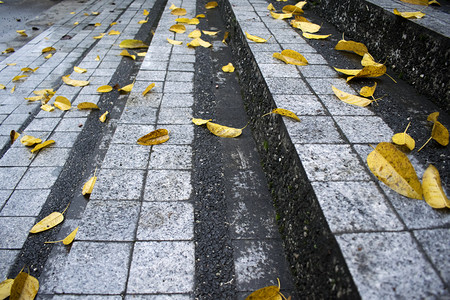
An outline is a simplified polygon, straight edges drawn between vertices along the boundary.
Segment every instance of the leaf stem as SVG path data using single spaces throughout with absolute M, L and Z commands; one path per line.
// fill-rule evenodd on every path
M 417 152 L 421 151 L 425 146 L 432 138 L 432 135 L 425 143 Z
M 397 81 L 387 73 L 385 73 L 393 82 L 397 84 Z
M 404 132 L 405 133 L 406 133 L 411 123 L 412 122 L 409 122 Z

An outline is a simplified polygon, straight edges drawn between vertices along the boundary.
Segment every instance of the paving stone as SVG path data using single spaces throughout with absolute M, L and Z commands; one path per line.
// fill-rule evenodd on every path
M 168 67 L 168 71 L 193 71 L 194 69 L 194 65 L 193 63 L 183 62 L 174 62 L 170 61 Z
M 13 147 L 8 150 L 0 160 L 0 166 L 6 166 L 10 167 L 17 166 L 29 166 L 32 162 L 32 158 L 33 160 L 34 156 L 31 152 L 32 147 L 26 147 L 22 144 L 21 144 L 19 140 L 15 142 L 20 143 L 22 147 Z
M 142 205 L 137 232 L 137 239 L 141 241 L 184 240 L 193 240 L 194 214 L 194 210 L 191 203 L 183 202 L 145 202 Z
M 65 164 L 72 150 L 68 148 L 55 148 L 51 146 L 40 150 L 33 161 L 31 165 L 32 167 L 41 166 L 45 167 L 58 166 L 63 167 Z
M 27 171 L 18 185 L 16 189 L 44 189 L 51 188 L 56 181 L 62 169 L 61 167 L 30 167 Z
M 377 143 L 381 142 L 390 141 L 394 133 L 383 121 L 380 117 L 374 116 L 347 116 L 343 117 L 339 116 L 334 117 L 334 118 L 338 125 L 342 130 L 348 139 L 352 143 Z
M 364 233 L 344 234 L 336 236 L 344 257 L 362 298 L 373 299 L 381 299 L 405 297 L 412 299 L 431 297 L 441 298 L 446 292 L 445 288 L 438 276 L 419 250 L 417 245 L 408 232 L 383 232 L 379 233 Z M 405 274 L 416 274 L 412 276 L 408 276 L 408 280 L 404 280 Z
M 194 246 L 193 242 L 136 242 L 134 249 L 127 289 L 128 293 L 179 293 L 192 292 L 194 287 Z
M 265 78 L 280 77 L 291 77 L 291 78 L 295 77 L 299 77 L 299 73 L 297 69 L 294 65 L 282 64 L 258 64 L 258 66 L 262 73 Z
M 367 180 L 370 178 L 365 169 L 361 164 L 356 154 L 352 152 L 351 148 L 347 145 L 331 144 L 297 144 L 295 146 L 298 154 L 310 181 L 330 181 Z
M 345 143 L 337 129 L 335 124 L 332 118 L 327 116 L 301 116 L 301 122 L 299 122 L 285 118 L 284 123 L 292 140 L 293 143 L 301 144 L 302 143 Z
M 162 103 L 161 103 L 163 110 L 167 107 L 171 108 L 184 107 L 192 107 L 194 102 L 194 99 L 193 94 L 167 93 L 165 93 L 162 98 Z M 159 123 L 161 123 L 161 120 L 159 120 Z
M 7 249 L 21 249 L 24 243 L 28 236 L 29 231 L 35 223 L 35 217 L 19 217 L 16 216 L 12 217 L 0 217 L 0 236 L 2 237 L 0 240 L 0 248 Z
M 333 77 L 325 78 L 306 78 L 306 80 L 317 94 L 325 94 L 334 95 L 334 93 L 332 89 L 332 85 L 339 89 L 345 92 L 356 95 L 358 94 L 346 83 L 345 79 L 339 78 L 334 78 L 334 75 Z
M 131 92 L 129 97 L 127 101 L 127 105 L 131 106 L 138 105 L 145 105 L 149 107 L 158 108 L 159 108 L 163 94 L 161 93 L 157 93 L 152 90 L 152 91 L 143 96 L 141 92 Z
M 168 295 L 126 295 L 125 299 L 128 300 L 191 300 L 195 299 L 190 295 L 176 294 L 169 295 L 171 294 Z
M 0 190 L 0 208 L 3 207 L 3 206 L 6 202 L 10 196 L 12 194 L 13 190 Z
M 155 125 L 145 125 L 123 124 L 119 124 L 114 134 L 112 141 L 112 143 L 127 144 L 131 144 L 136 145 L 137 139 L 155 130 Z
M 56 299 L 67 300 L 121 300 L 123 296 L 119 295 L 113 295 L 109 296 L 103 295 L 54 295 L 51 299 L 58 300 Z
M 192 191 L 191 180 L 191 171 L 171 170 L 152 170 L 148 172 L 145 188 L 144 201 L 170 201 L 189 200 Z
M 0 265 L 0 277 L 2 281 L 7 278 L 8 272 L 10 267 L 14 262 L 16 258 L 19 254 L 21 250 L 0 250 L 0 261 L 2 262 Z
M 193 124 L 191 125 L 164 125 L 164 128 L 168 130 L 169 132 L 170 139 L 165 143 L 167 144 L 184 145 L 189 145 L 193 143 L 194 139 L 194 126 Z
M 297 67 L 301 73 L 305 78 L 316 78 L 331 77 L 329 78 L 337 77 L 337 75 L 336 71 L 328 66 L 324 65 L 308 65 L 306 66 L 299 66 Z
M 26 130 L 29 131 L 53 131 L 61 120 L 60 118 L 45 118 L 41 119 L 35 119 L 27 126 Z
M 193 93 L 193 82 L 177 81 L 166 81 L 164 85 L 164 93 Z
M 149 169 L 188 169 L 192 168 L 192 150 L 191 146 L 183 145 L 172 145 L 162 144 L 157 147 L 153 147 L 150 161 L 149 165 Z
M 50 193 L 50 189 L 45 189 L 39 190 L 18 190 L 14 191 L 4 207 L 3 208 L 0 213 L 0 216 L 38 216 L 38 215 L 47 199 L 47 198 Z
M 147 71 L 141 70 L 143 71 L 139 71 L 138 76 L 137 74 L 136 80 L 152 82 L 156 81 L 161 82 L 165 81 L 166 77 L 166 71 Z
M 1 167 L 0 170 L 0 189 L 3 190 L 10 189 L 14 189 L 17 184 L 21 179 L 24 173 L 26 172 L 27 168 L 25 167 Z
M 77 234 L 77 240 L 118 241 L 133 241 L 135 232 L 137 226 L 140 203 L 136 201 L 97 201 L 93 200 L 88 203 L 82 217 L 79 231 Z
M 55 140 L 55 146 L 63 148 L 71 148 L 74 144 L 79 134 L 78 132 L 53 132 L 49 139 Z
M 367 107 L 361 107 L 353 105 L 348 104 L 340 100 L 334 95 L 319 95 L 320 99 L 331 114 L 335 116 L 344 115 L 353 116 L 364 115 L 362 116 L 371 115 L 375 114 Z
M 18 114 L 12 113 L 14 114 L 10 114 L 2 123 L 3 124 L 16 124 L 21 125 L 31 116 L 28 114 Z
M 110 145 L 110 146 L 102 164 L 102 168 L 131 169 L 146 169 L 150 153 L 150 147 L 139 145 L 114 144 Z
M 312 94 L 306 84 L 299 78 L 266 78 L 266 82 L 272 94 L 295 95 L 303 95 Z
M 191 108 L 179 107 L 175 108 L 169 107 L 165 107 L 161 109 L 159 113 L 158 124 L 191 124 L 192 117 L 193 117 L 192 113 L 193 113 Z
M 308 115 L 314 115 L 312 116 L 321 115 L 328 115 L 325 109 L 321 103 L 316 96 L 312 95 L 274 95 L 274 100 L 278 108 L 286 108 L 294 112 L 297 116 Z
M 102 169 L 99 173 L 94 189 L 90 197 L 91 200 L 136 200 L 140 198 L 143 181 L 144 172 L 140 170 L 109 169 L 108 169 Z
M 194 76 L 194 72 L 178 72 L 170 71 L 167 74 L 167 78 L 165 79 L 169 82 L 181 82 L 179 81 L 193 82 Z
M 120 123 L 129 124 L 156 124 L 156 119 L 157 109 L 149 106 L 141 106 L 135 105 L 131 106 L 127 105 L 125 108 L 119 121 Z

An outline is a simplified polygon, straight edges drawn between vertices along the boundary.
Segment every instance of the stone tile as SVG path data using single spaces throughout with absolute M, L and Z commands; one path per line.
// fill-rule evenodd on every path
M 162 144 L 157 147 L 153 147 L 149 165 L 149 169 L 192 169 L 192 150 L 191 146 L 179 145 L 170 145 Z
M 192 114 L 192 110 L 191 108 L 179 107 L 175 108 L 169 107 L 163 107 L 160 111 L 159 113 L 158 124 L 191 124 L 193 115 Z
M 194 288 L 194 276 L 195 272 L 194 265 L 194 246 L 193 242 L 136 242 L 134 249 L 133 258 L 131 265 L 127 291 L 130 293 L 152 293 L 156 294 L 161 293 L 179 293 L 192 292 Z
M 0 160 L 0 166 L 6 166 L 10 167 L 17 166 L 29 166 L 32 162 L 32 160 L 34 157 L 30 150 L 34 147 L 26 147 L 17 140 L 16 142 L 21 144 L 21 147 L 11 147 L 4 155 Z
M 138 170 L 110 169 L 102 169 L 98 175 L 98 178 L 90 198 L 92 200 L 136 200 L 140 198 L 143 183 L 144 171 Z
M 30 167 L 27 171 L 18 185 L 16 189 L 46 189 L 51 188 L 56 181 L 62 169 L 61 167 Z
M 314 115 L 312 116 L 321 115 L 328 115 L 325 109 L 321 103 L 316 96 L 312 95 L 274 95 L 274 100 L 277 106 L 278 107 L 288 109 L 295 113 L 297 116 L 308 115 Z
M 157 295 L 131 295 L 127 294 L 125 298 L 127 300 L 194 300 L 193 296 L 180 294 Z
M 32 228 L 36 221 L 35 217 L 19 217 L 16 216 L 12 217 L 0 217 L 0 236 L 2 237 L 0 240 L 0 248 L 9 249 L 21 249 L 29 234 L 29 230 Z
M 193 93 L 193 82 L 191 81 L 166 81 L 164 85 L 164 93 L 189 93 L 187 94 Z
M 195 63 L 195 59 L 196 59 L 195 55 L 177 54 L 172 54 L 170 58 L 170 61 L 175 62 L 184 62 Z
M 299 73 L 297 69 L 294 65 L 282 64 L 258 64 L 258 66 L 262 73 L 265 78 L 280 77 L 289 77 L 293 78 L 296 77 L 300 77 Z
M 194 63 L 184 62 L 177 62 L 171 61 L 169 62 L 168 71 L 183 71 L 190 72 L 194 71 Z
M 183 202 L 145 202 L 142 205 L 138 226 L 137 235 L 137 239 L 141 241 L 146 241 L 192 240 L 193 238 L 194 214 L 194 210 L 191 203 Z
M 55 295 L 50 299 L 55 300 L 103 300 L 121 300 L 123 299 L 121 295 L 61 295 L 57 294 L 59 295 Z
M 338 125 L 351 143 L 370 143 L 389 142 L 394 133 L 380 117 L 376 116 L 336 116 L 334 118 Z
M 9 269 L 14 262 L 16 258 L 19 254 L 21 250 L 0 250 L 0 261 L 2 262 L 0 265 L 0 278 L 2 278 L 2 281 L 7 278 L 8 273 Z
M 338 78 L 336 71 L 328 66 L 322 65 L 308 65 L 306 66 L 298 66 L 298 68 L 303 76 L 306 78 L 315 78 L 319 77 L 320 78 L 327 77 L 334 78 L 334 77 Z
M 323 94 L 334 95 L 334 93 L 332 89 L 332 85 L 341 90 L 348 93 L 356 95 L 358 94 L 347 84 L 345 79 L 339 78 L 335 78 L 332 77 L 328 78 L 306 78 L 306 80 L 310 85 L 316 94 Z
M 268 52 L 259 51 L 261 52 L 257 52 L 253 53 L 256 60 L 258 64 L 276 64 L 281 65 L 285 63 L 273 57 L 273 52 L 267 51 Z
M 336 236 L 344 257 L 362 298 L 371 299 L 391 299 L 402 298 L 417 299 L 431 297 L 441 298 L 446 292 L 443 284 L 431 266 L 419 250 L 417 245 L 408 232 L 384 232 L 380 233 L 364 233 L 344 234 Z
M 53 131 L 61 120 L 60 118 L 45 118 L 41 119 L 35 119 L 27 126 L 26 130 L 29 131 Z
M 164 128 L 168 130 L 169 132 L 170 139 L 165 143 L 167 144 L 184 145 L 189 145 L 193 143 L 194 137 L 194 126 L 193 124 L 191 125 L 164 125 Z
M 249 46 L 250 48 L 253 53 L 262 51 L 263 52 L 272 51 L 272 53 L 275 52 L 281 52 L 282 50 L 282 49 L 279 44 L 265 43 L 257 43 L 249 41 Z
M 141 92 L 131 92 L 129 97 L 127 101 L 127 105 L 130 106 L 139 106 L 139 105 L 151 107 L 155 108 L 159 108 L 163 94 L 161 93 L 157 93 L 152 90 L 152 91 L 143 96 Z
M 39 152 L 36 156 L 31 165 L 32 167 L 39 166 L 47 167 L 55 166 L 59 166 L 63 167 L 68 159 L 71 149 L 67 148 L 54 148 L 50 146 L 50 147 L 42 149 Z
M 348 181 L 344 182 L 313 182 L 312 185 L 319 202 L 332 232 L 377 231 L 394 231 L 405 230 L 403 225 L 389 205 L 388 202 L 373 182 Z
M 75 241 L 67 258 L 67 263 L 59 270 L 58 279 L 58 285 L 55 289 L 55 293 L 78 294 L 120 294 L 125 290 L 125 286 L 128 270 L 128 265 L 131 249 L 131 243 L 95 242 L 83 242 Z M 96 280 L 91 279 L 96 278 Z
M 139 145 L 115 144 L 111 144 L 106 155 L 102 164 L 102 168 L 131 169 L 146 169 L 150 153 L 150 147 Z
M 11 196 L 1 211 L 0 216 L 32 216 L 36 217 L 38 215 L 47 199 L 47 198 L 50 193 L 50 189 L 45 189 L 41 190 L 16 190 Z
M 141 70 L 161 71 L 165 71 L 167 67 L 168 63 L 167 61 L 144 61 L 141 66 Z
M 155 130 L 155 125 L 145 125 L 123 124 L 119 124 L 113 136 L 112 143 L 123 144 L 131 144 L 136 145 L 137 139 Z
M 170 71 L 167 74 L 167 78 L 165 79 L 169 82 L 181 82 L 179 81 L 186 82 L 193 82 L 194 78 L 194 72 L 178 72 Z
M 367 180 L 370 178 L 364 166 L 360 162 L 357 155 L 353 153 L 349 145 L 329 144 L 297 144 L 295 146 L 298 154 L 310 181 L 342 181 Z
M 79 134 L 78 132 L 54 132 L 50 137 L 49 139 L 55 140 L 55 146 L 63 148 L 72 148 Z
M 3 190 L 10 189 L 14 189 L 17 184 L 21 179 L 24 173 L 26 172 L 27 168 L 25 167 L 1 167 L 0 170 L 0 189 Z
M 16 124 L 21 125 L 31 116 L 28 114 L 18 114 L 12 113 L 14 114 L 10 114 L 2 123 L 3 124 Z
M 163 109 L 164 108 L 168 107 L 170 108 L 185 107 L 192 107 L 194 102 L 194 99 L 193 94 L 187 94 L 169 93 L 163 95 L 161 104 Z
M 284 117 L 284 123 L 292 140 L 292 142 L 297 144 L 306 143 L 344 143 L 344 141 L 339 133 L 335 124 L 332 118 L 327 116 L 301 116 L 301 122 L 294 121 Z
M 320 99 L 331 114 L 335 116 L 344 115 L 355 116 L 362 115 L 366 116 L 367 115 L 375 115 L 368 107 L 361 107 L 353 105 L 348 104 L 340 100 L 334 95 L 319 95 Z
M 86 118 L 63 118 L 60 123 L 56 128 L 55 131 L 72 132 L 81 132 L 86 121 Z
M 319 64 L 323 65 L 327 65 L 328 63 L 324 58 L 323 56 L 317 53 L 313 53 L 305 52 L 307 53 L 302 53 L 302 54 L 307 60 L 310 65 L 319 65 Z
M 157 82 L 162 82 L 166 80 L 166 71 L 150 71 L 140 70 L 136 78 L 136 80 L 146 81 L 150 82 L 159 81 Z
M 136 201 L 97 201 L 93 200 L 88 203 L 84 212 L 79 231 L 77 235 L 77 240 L 117 241 L 133 241 L 138 219 L 140 203 Z
M 130 124 L 156 124 L 156 119 L 157 109 L 152 107 L 146 106 L 139 106 L 135 105 L 131 106 L 127 105 L 124 110 L 120 118 L 119 123 Z
M 412 231 L 413 233 L 432 262 L 437 270 L 438 270 L 441 276 L 446 283 L 450 282 L 450 262 L 446 254 L 448 250 L 448 246 L 450 243 L 450 229 L 446 228 L 441 229 L 421 230 Z
M 308 53 L 317 53 L 317 51 L 313 47 L 306 43 L 299 42 L 297 43 L 280 43 L 281 46 L 283 50 L 288 49 L 290 49 L 298 52 L 305 56 Z
M 191 171 L 169 170 L 152 170 L 148 172 L 145 188 L 144 201 L 170 201 L 189 200 L 192 192 L 191 179 Z
M 6 202 L 10 196 L 12 194 L 13 190 L 0 190 L 0 208 L 3 207 L 3 206 Z
M 312 94 L 307 85 L 303 82 L 301 78 L 266 78 L 266 82 L 272 94 L 293 95 L 299 95 Z

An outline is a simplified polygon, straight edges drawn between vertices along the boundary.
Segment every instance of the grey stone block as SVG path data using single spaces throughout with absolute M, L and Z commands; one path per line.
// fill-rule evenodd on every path
M 293 112 L 298 116 L 307 115 L 328 115 L 325 109 L 321 103 L 316 96 L 312 95 L 274 95 L 274 100 L 277 106 L 278 107 L 287 109 Z
M 143 71 L 139 71 L 138 76 L 137 74 L 136 80 L 146 81 L 153 82 L 158 81 L 156 82 L 161 82 L 165 81 L 167 71 L 149 71 L 141 70 Z
M 71 148 L 75 142 L 78 137 L 79 133 L 77 132 L 54 132 L 50 137 L 49 139 L 55 140 L 55 146 L 63 148 Z
M 140 198 L 143 181 L 144 172 L 140 170 L 107 169 L 102 169 L 98 175 L 98 178 L 92 193 L 89 199 L 96 200 L 135 200 Z
M 367 107 L 361 107 L 353 105 L 348 104 L 342 101 L 334 95 L 319 95 L 322 102 L 331 114 L 335 116 L 343 115 L 356 116 L 361 115 L 365 116 L 370 115 L 374 115 L 372 111 Z
M 191 108 L 179 107 L 175 108 L 169 107 L 163 107 L 160 111 L 159 113 L 158 124 L 191 124 L 192 118 L 193 117 Z
M 168 144 L 185 145 L 189 145 L 193 143 L 194 137 L 194 125 L 164 125 L 163 127 L 169 131 L 169 133 L 170 139 L 165 143 Z
M 1 167 L 0 170 L 0 189 L 3 190 L 10 189 L 14 189 L 17 184 L 21 179 L 24 173 L 26 172 L 27 168 L 25 167 Z
M 0 207 L 4 207 L 3 206 L 6 202 L 10 196 L 12 194 L 13 190 L 0 190 Z
M 29 231 L 36 222 L 35 217 L 19 217 L 16 216 L 12 217 L 0 217 L 0 236 L 2 237 L 0 240 L 0 248 L 7 249 L 21 249 L 24 243 L 28 236 Z
M 322 78 L 324 77 L 337 78 L 337 74 L 336 71 L 328 66 L 322 65 L 309 65 L 305 66 L 298 66 L 298 68 L 303 76 L 306 78 L 310 77 L 315 78 Z
M 19 166 L 29 166 L 32 162 L 32 158 L 33 160 L 34 156 L 31 152 L 32 147 L 27 147 L 22 144 L 17 139 L 15 143 L 19 143 L 23 146 L 21 147 L 13 147 L 8 150 L 0 160 L 0 166 L 6 166 L 10 167 Z
M 111 144 L 102 164 L 102 168 L 131 169 L 146 169 L 150 154 L 150 147 L 146 146 L 139 145 L 113 144 Z
M 149 107 L 158 108 L 159 108 L 163 94 L 161 93 L 156 92 L 152 90 L 144 96 L 143 97 L 142 92 L 138 92 L 138 91 L 134 92 L 132 91 L 127 101 L 127 105 L 131 106 L 138 105 L 144 105 Z M 159 91 L 162 91 L 161 87 Z
M 31 165 L 33 167 L 38 166 L 49 167 L 54 166 L 58 166 L 63 167 L 68 159 L 71 149 L 67 148 L 55 148 L 45 148 L 40 150 L 35 156 L 36 156 Z
M 370 143 L 389 142 L 391 139 L 394 133 L 384 122 L 380 117 L 374 116 L 335 116 L 334 118 L 339 126 L 342 130 L 348 139 L 352 143 Z
M 189 94 L 193 92 L 193 82 L 191 81 L 166 81 L 164 85 L 164 93 L 187 93 Z
M 127 300 L 191 300 L 195 299 L 193 297 L 189 295 L 179 294 L 157 295 L 135 295 L 127 294 L 125 298 Z
M 189 72 L 194 71 L 194 63 L 182 62 L 174 62 L 170 61 L 168 66 L 168 70 L 171 71 L 185 71 Z
M 182 72 L 168 71 L 167 74 L 166 80 L 170 82 L 178 82 L 180 81 L 193 82 L 194 76 L 194 72 L 187 72 L 189 71 Z
M 294 121 L 284 117 L 284 123 L 292 140 L 292 142 L 296 144 L 309 143 L 344 143 L 344 141 L 339 133 L 335 124 L 332 117 L 324 116 L 301 116 L 301 122 Z
M 16 189 L 44 189 L 51 188 L 56 181 L 62 169 L 61 167 L 30 167 L 25 174 L 18 185 Z
M 190 171 L 170 170 L 152 170 L 148 172 L 145 188 L 144 201 L 170 201 L 189 200 L 192 192 L 191 179 L 191 175 Z
M 0 250 L 0 260 L 3 264 L 0 264 L 0 278 L 2 278 L 2 281 L 7 278 L 8 272 L 10 267 L 14 262 L 16 258 L 19 254 L 21 250 Z
M 174 94 L 169 93 L 165 93 L 162 98 L 161 107 L 162 105 L 163 110 L 167 107 L 171 108 L 182 107 L 192 107 L 194 103 L 194 98 L 193 94 L 186 94 L 172 93 Z M 158 122 L 161 123 L 161 120 Z
M 46 201 L 48 196 L 50 193 L 50 189 L 39 189 L 37 190 L 16 190 L 11 196 L 1 211 L 0 216 L 31 216 L 36 217 L 41 210 L 43 205 Z
M 282 64 L 258 64 L 258 66 L 262 73 L 265 79 L 266 78 L 277 77 L 300 78 L 299 72 L 298 72 L 296 67 L 294 65 Z
M 266 81 L 269 88 L 272 94 L 293 95 L 301 95 L 312 94 L 308 87 L 302 79 L 297 77 L 298 78 L 267 78 Z
M 168 145 L 162 144 L 152 148 L 153 152 L 152 152 L 149 165 L 149 169 L 175 169 L 179 170 L 192 168 L 192 150 L 191 146 L 183 145 Z
M 41 119 L 35 119 L 27 126 L 26 130 L 29 131 L 53 131 L 61 120 L 60 118 L 45 118 Z
M 339 78 L 327 77 L 329 78 L 306 78 L 306 80 L 310 85 L 316 94 L 323 94 L 334 95 L 334 93 L 332 89 L 332 85 L 341 90 L 348 93 L 355 95 L 357 95 L 357 93 L 346 83 L 345 79 Z
M 19 114 L 12 113 L 14 114 L 10 114 L 2 123 L 3 124 L 14 124 L 21 125 L 31 116 L 28 114 Z
M 119 124 L 114 134 L 113 138 L 112 143 L 125 144 L 131 144 L 136 145 L 139 138 L 155 130 L 155 125 L 145 125 L 123 124 Z

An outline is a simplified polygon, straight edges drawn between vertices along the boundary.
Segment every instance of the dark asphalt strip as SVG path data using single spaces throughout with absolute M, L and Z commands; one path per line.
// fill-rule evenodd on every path
M 115 121 L 119 119 L 126 103 L 127 96 L 122 96 L 115 90 L 101 96 L 98 104 L 102 111 L 94 111 L 88 116 L 87 120 L 70 153 L 69 157 L 51 191 L 37 218 L 38 221 L 55 211 L 62 212 L 66 206 L 71 203 L 66 213 L 67 218 L 79 218 L 87 203 L 87 198 L 81 196 L 82 187 L 87 179 L 91 177 L 98 161 L 102 161 L 110 142 L 101 140 L 105 135 L 114 133 L 115 126 L 109 127 L 99 123 L 98 117 L 106 110 L 111 112 L 108 122 L 115 124 Z M 24 266 L 30 270 L 30 275 L 39 277 L 51 252 L 54 244 L 47 244 L 43 242 L 56 240 L 62 226 L 58 226 L 53 229 L 36 234 L 30 234 L 24 244 L 20 253 L 9 271 L 8 278 L 14 278 Z M 141 63 L 124 57 L 109 84 L 123 86 L 133 80 L 139 69 Z M 151 30 L 156 27 L 166 3 L 166 0 L 157 0 L 154 7 L 150 10 L 149 21 L 143 25 L 134 38 L 144 40 L 148 45 L 152 38 Z

